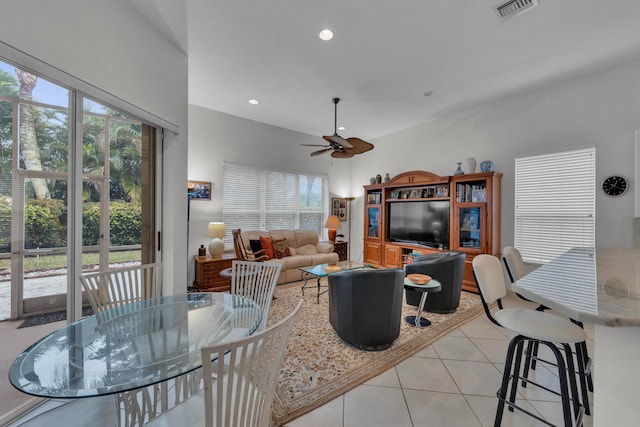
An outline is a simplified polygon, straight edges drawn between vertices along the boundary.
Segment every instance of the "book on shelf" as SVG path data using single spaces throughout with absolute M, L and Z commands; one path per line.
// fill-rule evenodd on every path
M 486 202 L 486 185 L 482 184 L 468 184 L 460 183 L 456 185 L 456 202 Z

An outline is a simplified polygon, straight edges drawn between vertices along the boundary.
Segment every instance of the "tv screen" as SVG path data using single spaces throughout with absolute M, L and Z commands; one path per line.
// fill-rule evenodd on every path
M 414 243 L 436 248 L 449 249 L 450 201 L 434 200 L 432 201 L 413 201 L 389 203 L 388 216 L 388 236 L 390 240 L 399 242 Z

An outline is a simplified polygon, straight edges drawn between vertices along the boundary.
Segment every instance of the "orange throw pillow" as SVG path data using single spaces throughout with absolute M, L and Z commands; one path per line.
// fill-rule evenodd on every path
M 271 237 L 260 237 L 260 242 L 261 246 L 265 251 L 265 255 L 267 255 L 268 259 L 273 259 L 275 256 L 274 250 Z

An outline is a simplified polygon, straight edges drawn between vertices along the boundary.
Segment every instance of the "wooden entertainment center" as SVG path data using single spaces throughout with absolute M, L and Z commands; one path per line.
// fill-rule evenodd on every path
M 467 291 L 478 292 L 472 272 L 472 260 L 476 255 L 485 253 L 499 255 L 500 251 L 500 186 L 502 174 L 497 172 L 487 172 L 450 176 L 441 176 L 425 171 L 409 171 L 397 175 L 388 182 L 364 186 L 365 197 L 364 222 L 364 262 L 379 267 L 400 267 L 413 261 L 414 256 L 449 250 L 465 252 L 466 258 L 462 288 Z M 389 233 L 395 233 L 397 229 L 390 225 L 390 212 L 393 203 L 409 203 L 426 201 L 443 201 L 449 203 L 448 243 L 438 234 L 438 230 L 428 230 L 432 237 L 428 243 L 422 244 L 415 243 L 410 239 L 392 239 Z M 443 225 L 434 220 L 432 228 L 447 228 Z M 417 230 L 423 234 L 425 230 Z

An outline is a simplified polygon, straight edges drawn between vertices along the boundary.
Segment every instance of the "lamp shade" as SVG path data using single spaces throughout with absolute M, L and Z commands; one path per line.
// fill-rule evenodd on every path
M 338 217 L 334 215 L 332 215 L 327 218 L 327 220 L 325 224 L 325 228 L 328 228 L 328 235 L 329 239 L 331 242 L 335 242 L 336 236 L 336 229 L 340 228 L 340 221 Z
M 218 238 L 222 239 L 226 236 L 226 232 L 224 223 L 222 222 L 211 222 L 208 224 L 207 233 L 207 237 L 212 238 Z
M 327 218 L 325 225 L 325 228 L 332 229 L 337 229 L 341 227 L 339 218 L 335 215 L 332 215 Z

